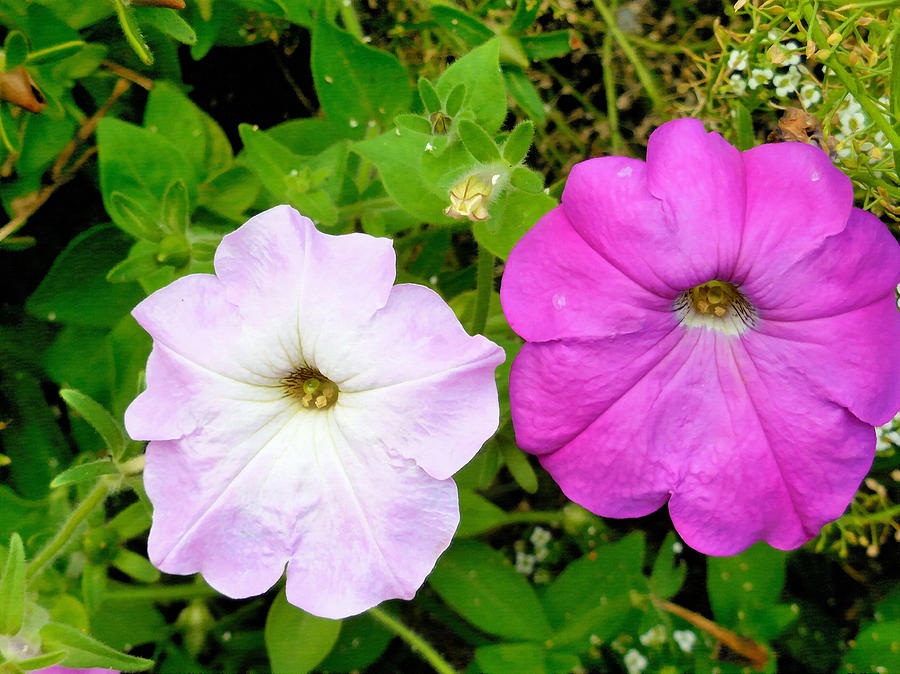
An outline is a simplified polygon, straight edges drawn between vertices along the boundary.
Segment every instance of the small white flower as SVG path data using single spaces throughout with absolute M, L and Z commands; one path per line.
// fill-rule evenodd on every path
M 806 82 L 800 86 L 799 97 L 804 106 L 808 108 L 822 100 L 822 95 L 817 85 L 811 82 Z
M 768 68 L 763 69 L 759 68 L 754 68 L 750 74 L 748 85 L 751 90 L 757 89 L 760 85 L 764 85 L 773 78 L 774 74 L 772 70 Z
M 434 150 L 434 146 L 429 142 L 427 142 L 425 147 L 425 151 L 427 152 L 431 152 Z
M 640 635 L 639 639 L 642 645 L 650 647 L 655 647 L 664 644 L 667 638 L 667 632 L 665 626 L 661 624 L 658 624 L 649 629 L 646 633 Z
M 801 45 L 797 41 L 791 40 L 784 45 L 785 49 L 791 52 L 791 53 L 784 62 L 783 65 L 792 66 L 798 66 L 801 62 L 801 57 L 799 51 L 801 49 Z
M 675 541 L 672 545 L 672 549 L 675 554 L 679 554 L 683 552 L 683 544 L 679 541 Z
M 729 54 L 727 65 L 728 69 L 742 71 L 747 69 L 749 61 L 749 55 L 747 50 L 732 50 Z
M 673 638 L 684 653 L 691 653 L 695 644 L 696 644 L 697 638 L 696 634 L 690 630 L 677 630 L 673 632 Z
M 546 547 L 552 539 L 552 534 L 547 530 L 539 526 L 536 526 L 530 537 L 531 543 L 537 548 Z
M 635 649 L 629 649 L 624 656 L 624 663 L 629 674 L 640 674 L 645 670 L 649 663 L 646 657 L 643 656 L 640 652 Z
M 776 88 L 776 96 L 784 97 L 797 90 L 797 86 L 801 80 L 802 76 L 797 67 L 790 67 L 787 73 L 774 76 L 772 81 Z
M 730 85 L 733 92 L 738 95 L 743 95 L 747 88 L 747 81 L 738 73 L 733 73 L 729 79 Z
M 520 551 L 516 553 L 515 570 L 524 575 L 530 575 L 534 570 L 536 560 L 534 555 L 527 554 Z

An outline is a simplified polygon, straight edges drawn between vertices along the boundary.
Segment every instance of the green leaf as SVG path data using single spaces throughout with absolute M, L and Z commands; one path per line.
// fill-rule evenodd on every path
M 394 635 L 381 624 L 365 613 L 344 620 L 340 630 L 339 637 L 331 651 L 317 668 L 324 672 L 342 672 L 363 671 L 383 654 Z
M 441 110 L 442 108 L 440 99 L 431 81 L 424 76 L 419 78 L 417 85 L 419 95 L 425 110 L 429 113 L 433 113 Z
M 582 616 L 592 615 L 593 610 L 607 606 L 619 597 L 628 600 L 629 591 L 646 591 L 647 583 L 642 571 L 645 542 L 643 532 L 637 531 L 616 542 L 598 546 L 595 551 L 569 564 L 543 595 L 543 602 L 549 618 L 554 626 L 561 627 L 572 621 L 580 622 Z
M 31 500 L 20 497 L 8 485 L 0 485 L 0 512 L 4 513 L 0 521 L 0 540 L 6 540 L 15 533 L 27 539 L 44 530 L 52 527 L 53 523 L 48 515 L 48 505 L 46 500 Z M 7 433 L 10 429 L 6 429 L 3 433 Z
M 435 86 L 439 96 L 446 97 L 459 83 L 466 84 L 466 96 L 462 109 L 471 111 L 475 116 L 476 121 L 489 133 L 497 131 L 504 121 L 506 114 L 506 96 L 500 93 L 505 91 L 503 79 L 499 66 L 500 38 L 494 38 L 473 50 L 453 63 L 441 76 Z
M 447 114 L 451 117 L 456 116 L 463 104 L 466 98 L 467 88 L 465 82 L 461 82 L 454 87 L 447 96 L 444 108 Z
M 544 187 L 544 181 L 542 176 L 535 172 L 522 166 L 518 166 L 512 172 L 510 178 L 510 185 L 517 189 L 531 193 L 537 193 L 542 191 Z
M 425 135 L 430 135 L 432 130 L 431 123 L 426 119 L 418 115 L 407 113 L 398 115 L 395 119 L 395 123 L 400 127 Z
M 543 33 L 533 36 L 525 36 L 521 38 L 521 43 L 526 53 L 531 60 L 544 60 L 566 56 L 572 49 L 572 43 L 575 36 L 575 31 L 561 30 Z
M 127 439 L 124 430 L 108 411 L 90 397 L 74 389 L 61 389 L 60 395 L 70 407 L 84 418 L 97 432 L 101 437 L 111 455 L 118 461 L 127 443 Z
M 283 590 L 277 596 L 270 607 L 265 626 L 265 645 L 273 673 L 298 674 L 312 670 L 328 655 L 337 640 L 342 624 L 341 620 L 332 620 L 311 615 L 288 603 Z
M 351 136 L 347 129 L 339 128 L 329 120 L 318 118 L 293 119 L 265 130 L 267 134 L 297 155 L 302 156 L 316 155 L 326 150 L 334 144 Z
M 124 548 L 121 548 L 112 562 L 113 566 L 123 573 L 138 581 L 146 583 L 156 583 L 160 578 L 160 573 L 150 562 L 146 557 Z
M 490 439 L 482 448 L 475 457 L 453 476 L 460 489 L 488 489 L 494 482 L 501 466 L 499 448 L 495 439 Z M 474 310 L 474 301 L 472 305 Z
M 243 214 L 250 208 L 260 194 L 261 183 L 255 175 L 250 170 L 243 166 L 236 165 L 221 173 L 210 181 L 200 186 L 198 206 L 204 207 L 213 212 L 242 224 L 246 219 Z
M 42 48 L 43 49 L 31 51 L 28 55 L 27 62 L 30 65 L 38 65 L 55 61 L 66 59 L 76 54 L 89 44 L 81 40 L 71 40 L 62 43 Z M 95 49 L 101 45 L 93 45 Z
M 519 643 L 515 644 L 493 644 L 478 647 L 475 652 L 475 662 L 479 671 L 485 674 L 507 674 L 511 672 L 526 672 L 533 674 L 567 673 L 582 670 L 580 661 L 577 656 L 566 653 L 555 653 L 546 649 L 543 644 L 529 643 Z
M 111 284 L 106 279 L 107 271 L 126 254 L 129 245 L 126 237 L 115 228 L 108 225 L 98 225 L 76 236 L 56 259 L 42 282 L 26 302 L 26 308 L 29 313 L 42 319 L 83 326 L 109 327 L 114 325 L 145 297 L 137 284 Z
M 533 589 L 526 579 L 513 568 L 503 555 L 484 543 L 457 539 L 438 561 L 427 582 L 449 606 L 476 627 L 491 634 L 510 639 L 543 640 L 549 636 L 550 626 Z
M 106 526 L 115 529 L 120 540 L 127 540 L 142 534 L 150 528 L 152 520 L 144 507 L 139 501 L 130 505 L 117 514 Z
M 129 257 L 115 265 L 107 274 L 106 279 L 112 283 L 119 283 L 140 281 L 143 278 L 158 270 L 160 266 L 155 253 L 140 253 L 138 254 L 129 254 Z
M 86 609 L 90 615 L 96 614 L 99 608 L 102 603 L 105 596 L 107 583 L 107 569 L 106 564 L 98 564 L 86 559 L 81 578 L 81 588 L 82 600 Z
M 168 8 L 137 7 L 135 11 L 139 20 L 149 23 L 166 35 L 184 44 L 193 45 L 197 43 L 197 36 L 194 30 L 175 10 Z
M 478 125 L 468 120 L 464 119 L 459 124 L 459 131 L 460 137 L 466 148 L 473 157 L 478 161 L 484 164 L 489 164 L 501 161 L 500 152 L 492 138 Z
M 136 17 L 134 8 L 125 4 L 124 0 L 113 0 L 119 22 L 127 41 L 142 62 L 146 65 L 152 65 L 154 61 L 153 57 L 142 33 Z
M 311 64 L 316 91 L 321 107 L 330 121 L 346 131 L 349 137 L 360 137 L 371 120 L 385 129 L 397 114 L 408 110 L 412 100 L 412 94 L 405 69 L 393 55 L 367 46 L 355 37 L 337 28 L 328 20 L 324 11 L 319 11 L 312 37 Z
M 45 654 L 32 658 L 21 660 L 15 663 L 21 669 L 27 671 L 37 670 L 47 668 L 59 663 L 67 657 L 67 651 L 56 651 L 54 652 Z
M 537 476 L 531 465 L 527 454 L 510 442 L 504 443 L 499 444 L 505 465 L 516 482 L 522 489 L 529 493 L 536 493 L 538 486 Z
M 163 196 L 162 205 L 162 218 L 161 223 L 164 230 L 170 234 L 186 235 L 189 227 L 191 210 L 186 186 L 183 180 L 177 179 L 169 184 Z
M 459 488 L 459 499 L 460 523 L 455 536 L 462 538 L 475 536 L 501 526 L 507 519 L 506 512 L 482 496 L 468 489 Z
M 508 33 L 521 33 L 531 26 L 539 13 L 541 4 L 540 0 L 519 0 L 514 17 L 508 28 Z
M 503 147 L 503 157 L 509 165 L 513 166 L 517 165 L 524 160 L 530 147 L 534 133 L 534 124 L 530 121 L 525 121 L 514 128 L 507 139 Z
M 75 466 L 66 470 L 59 474 L 51 481 L 50 486 L 53 489 L 63 486 L 91 480 L 95 480 L 104 475 L 114 474 L 118 472 L 116 467 L 110 460 L 101 460 Z
M 503 259 L 507 258 L 514 245 L 542 217 L 557 205 L 556 201 L 542 191 L 535 193 L 513 190 L 509 190 L 490 206 L 491 219 L 474 223 L 473 232 L 477 240 L 493 254 Z
M 494 37 L 494 32 L 477 19 L 454 7 L 441 5 L 431 6 L 432 15 L 438 24 L 472 46 L 477 46 Z
M 149 95 L 143 121 L 143 127 L 166 138 L 183 155 L 185 163 L 192 164 L 197 181 L 204 182 L 228 169 L 233 163 L 233 152 L 227 137 L 217 123 L 194 103 L 184 92 L 175 85 L 166 81 L 157 81 Z
M 161 239 L 162 233 L 157 220 L 146 211 L 144 204 L 121 192 L 116 191 L 111 193 L 109 207 L 112 218 L 121 229 L 136 238 L 156 242 Z
M 8 72 L 22 64 L 26 61 L 28 54 L 28 46 L 24 35 L 20 31 L 13 30 L 8 33 L 5 39 L 4 48 L 6 58 L 5 69 Z
M 657 598 L 667 599 L 675 595 L 682 588 L 687 572 L 687 568 L 683 560 L 676 565 L 674 560 L 675 556 L 674 547 L 676 540 L 674 532 L 669 532 L 660 547 L 659 553 L 655 559 L 650 579 L 651 590 Z
M 40 632 L 44 649 L 68 650 L 68 656 L 64 662 L 65 666 L 71 668 L 88 668 L 95 667 L 135 671 L 144 671 L 150 669 L 155 663 L 151 660 L 131 656 L 119 652 L 68 625 L 51 622 L 45 625 Z
M 778 635 L 795 616 L 777 605 L 784 584 L 786 553 L 772 548 L 764 543 L 758 543 L 741 554 L 730 557 L 708 557 L 707 588 L 711 606 L 717 622 L 745 636 L 766 641 Z
M 751 116 L 749 110 L 740 101 L 731 101 L 732 113 L 735 124 L 735 135 L 736 145 L 739 150 L 744 151 L 752 148 L 755 144 L 755 138 Z
M 106 601 L 91 617 L 91 627 L 93 635 L 112 647 L 123 650 L 147 643 L 160 642 L 174 630 L 151 601 Z M 111 590 L 129 587 L 111 582 Z
M 191 204 L 196 202 L 197 184 L 194 167 L 180 150 L 160 131 L 156 132 L 107 117 L 99 122 L 97 133 L 99 149 L 100 179 L 104 205 L 116 224 L 126 231 L 134 230 L 134 221 L 125 222 L 112 200 L 112 193 L 120 192 L 141 205 L 149 220 L 159 222 L 162 216 L 162 199 L 174 176 L 185 181 Z
M 11 537 L 3 576 L 0 582 L 0 634 L 11 635 L 18 633 L 23 623 L 25 604 L 25 555 L 22 540 L 18 533 L 14 533 Z
M 900 620 L 872 623 L 860 632 L 852 643 L 852 647 L 846 654 L 840 671 L 856 673 L 869 672 L 895 672 L 900 671 L 900 625 Z

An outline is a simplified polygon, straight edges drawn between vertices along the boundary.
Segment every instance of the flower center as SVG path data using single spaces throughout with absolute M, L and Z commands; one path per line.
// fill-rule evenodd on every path
M 741 334 L 756 324 L 758 317 L 755 309 L 739 289 L 731 283 L 715 280 L 705 283 L 681 292 L 676 299 L 673 307 L 683 324 L 689 327 L 705 327 L 733 335 Z
M 334 405 L 338 398 L 339 390 L 336 384 L 316 370 L 304 367 L 291 373 L 281 380 L 281 384 L 288 396 L 298 399 L 303 407 L 315 409 L 326 409 Z

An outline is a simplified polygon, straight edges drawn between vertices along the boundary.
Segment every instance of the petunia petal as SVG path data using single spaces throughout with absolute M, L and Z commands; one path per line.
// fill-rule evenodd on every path
M 738 257 L 744 225 L 746 190 L 745 169 L 739 152 L 716 133 L 707 133 L 699 119 L 681 119 L 662 125 L 650 135 L 647 152 L 647 185 L 649 192 L 663 201 L 666 214 L 679 248 L 685 256 L 687 267 L 695 273 L 696 283 L 730 276 Z
M 505 358 L 504 350 L 481 336 L 469 337 L 447 304 L 433 291 L 418 285 L 399 285 L 394 288 L 386 305 L 363 327 L 332 348 L 320 347 L 318 363 L 324 373 L 339 385 L 341 391 L 335 417 L 354 446 L 374 445 L 413 460 L 429 474 L 445 480 L 471 459 L 485 441 L 496 431 L 499 420 L 499 407 L 494 381 L 494 370 Z
M 683 335 L 673 314 L 660 314 L 655 323 L 638 332 L 601 339 L 561 340 L 541 343 L 527 342 L 516 357 L 511 370 L 509 386 L 512 418 L 518 447 L 536 454 L 544 454 L 558 449 L 579 434 L 621 396 L 633 387 L 664 358 L 665 354 Z
M 797 384 L 809 392 L 846 407 L 857 417 L 874 426 L 882 425 L 892 418 L 900 406 L 900 376 L 872 376 L 878 372 L 900 372 L 900 320 L 893 288 L 879 299 L 862 308 L 835 316 L 802 321 L 761 321 L 753 340 L 747 340 L 747 350 L 756 359 L 767 357 L 779 364 L 782 369 L 797 376 Z
M 377 447 L 349 445 L 335 425 L 329 430 L 334 444 L 332 453 L 320 452 L 315 470 L 323 496 L 318 506 L 297 522 L 298 543 L 287 569 L 287 599 L 307 611 L 324 617 L 337 618 L 359 613 L 389 598 L 411 599 L 432 569 L 437 558 L 449 545 L 459 520 L 456 487 L 452 480 L 437 480 L 429 476 L 411 461 L 385 453 Z
M 688 434 L 685 428 L 675 428 L 680 462 L 680 477 L 668 506 L 674 526 L 689 545 L 706 554 L 728 555 L 737 553 L 761 539 L 780 549 L 793 549 L 817 534 L 822 525 L 840 516 L 870 465 L 874 450 L 872 428 L 853 417 L 843 408 L 806 391 L 802 373 L 781 367 L 763 348 L 751 355 L 749 347 L 757 335 L 738 340 L 710 334 L 672 386 L 673 390 L 703 389 L 703 410 L 694 413 Z
M 223 238 L 215 257 L 216 272 L 228 288 L 228 299 L 239 308 L 246 321 L 267 334 L 275 334 L 288 350 L 302 337 L 302 356 L 307 365 L 316 367 L 319 342 L 327 343 L 347 329 L 366 321 L 387 301 L 394 280 L 395 257 L 390 240 L 355 233 L 338 237 L 318 232 L 310 220 L 288 206 L 278 206 L 255 216 L 239 229 Z
M 837 233 L 821 237 L 815 242 L 804 244 L 786 241 L 782 252 L 762 253 L 741 288 L 757 308 L 761 318 L 785 321 L 812 319 L 831 316 L 863 307 L 892 292 L 900 280 L 900 247 L 887 228 L 878 218 L 862 210 L 852 209 L 846 222 Z M 807 221 L 801 227 L 793 226 L 794 230 L 811 226 Z M 837 205 L 821 217 L 837 210 Z
M 563 208 L 556 208 L 543 217 L 515 247 L 507 261 L 500 293 L 504 312 L 511 326 L 518 334 L 531 341 L 576 337 L 597 337 L 634 332 L 657 320 L 659 312 L 670 312 L 675 293 L 669 298 L 662 298 L 641 287 L 619 271 L 587 244 L 572 227 Z

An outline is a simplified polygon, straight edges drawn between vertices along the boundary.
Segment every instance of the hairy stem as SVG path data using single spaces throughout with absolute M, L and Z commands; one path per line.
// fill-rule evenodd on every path
M 433 646 L 415 632 L 398 620 L 376 606 L 369 610 L 368 614 L 406 642 L 410 646 L 411 650 L 430 664 L 435 671 L 441 674 L 456 674 L 455 668 L 436 652 Z

